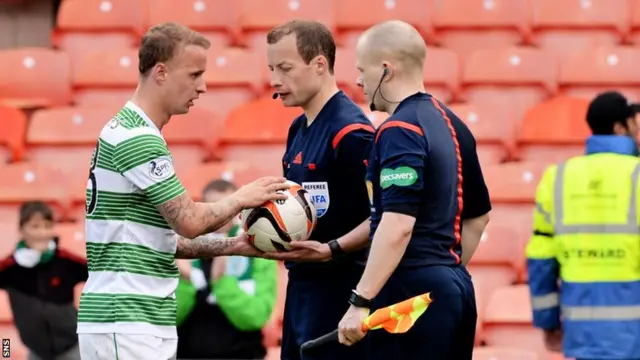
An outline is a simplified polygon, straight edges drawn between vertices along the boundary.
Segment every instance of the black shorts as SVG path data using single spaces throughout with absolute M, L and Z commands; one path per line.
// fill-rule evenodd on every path
M 349 307 L 348 299 L 352 289 L 354 289 L 362 274 L 363 267 L 354 265 L 353 270 L 347 271 L 338 275 L 334 274 L 320 278 L 304 280 L 290 278 L 287 287 L 283 324 L 283 333 L 281 355 L 281 360 L 351 360 L 368 359 L 366 341 L 362 341 L 350 348 L 336 342 L 324 346 L 310 354 L 300 357 L 300 346 L 305 342 L 319 337 L 335 330 Z
M 389 334 L 384 329 L 370 331 L 368 335 L 370 351 L 370 359 L 375 360 L 401 359 L 406 360 L 472 360 L 477 317 L 474 288 L 469 274 L 464 267 L 431 266 L 411 269 L 400 269 L 395 272 L 375 300 L 376 308 L 387 306 L 430 291 L 433 301 L 429 307 L 408 332 L 403 334 Z

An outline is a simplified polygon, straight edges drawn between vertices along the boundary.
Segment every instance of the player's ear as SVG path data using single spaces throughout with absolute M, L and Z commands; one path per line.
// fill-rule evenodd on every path
M 152 68 L 152 73 L 156 81 L 160 82 L 164 82 L 166 79 L 167 73 L 167 69 L 166 64 L 162 63 L 158 63 Z

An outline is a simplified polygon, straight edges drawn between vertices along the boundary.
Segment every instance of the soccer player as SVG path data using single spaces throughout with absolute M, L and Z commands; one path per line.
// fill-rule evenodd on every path
M 475 150 L 475 142 L 471 133 L 459 118 L 424 90 L 422 74 L 427 48 L 419 33 L 410 25 L 400 21 L 389 21 L 374 26 L 365 32 L 357 43 L 357 67 L 360 72 L 359 83 L 374 107 L 391 115 L 377 129 L 367 171 L 367 180 L 372 185 L 374 206 L 371 217 L 372 243 L 365 271 L 349 299 L 351 306 L 339 324 L 339 339 L 342 344 L 352 345 L 362 339 L 361 323 L 372 309 L 387 306 L 430 291 L 434 302 L 408 333 L 394 336 L 384 331 L 373 331 L 369 339 L 371 359 L 414 359 L 471 360 L 477 318 L 473 285 L 465 265 L 477 245 L 491 208 Z
M 263 178 L 241 188 L 232 195 L 216 203 L 194 203 L 175 174 L 172 158 L 161 133 L 162 127 L 167 124 L 172 115 L 186 113 L 200 94 L 206 91 L 203 75 L 206 67 L 208 41 L 201 35 L 179 24 L 165 23 L 151 28 L 143 38 L 139 52 L 139 85 L 133 97 L 101 131 L 92 160 L 87 188 L 86 233 L 89 275 L 81 297 L 78 318 L 79 347 L 82 358 L 94 360 L 132 359 L 141 360 L 175 359 L 177 346 L 175 291 L 179 276 L 174 258 L 204 258 L 220 255 L 236 255 L 255 256 L 257 252 L 244 237 L 220 239 L 214 234 L 208 234 L 223 225 L 245 208 L 257 207 L 268 200 L 286 199 L 277 191 L 289 188 L 282 178 Z
M 284 177 L 302 185 L 310 194 L 317 210 L 318 219 L 317 226 L 311 236 L 314 241 L 300 242 L 292 253 L 266 254 L 272 258 L 285 259 L 289 274 L 283 326 L 282 360 L 300 359 L 300 344 L 333 331 L 349 304 L 345 300 L 362 274 L 368 240 L 370 207 L 365 181 L 366 169 L 365 164 L 373 139 L 374 128 L 360 108 L 338 89 L 333 73 L 336 47 L 331 33 L 323 24 L 312 21 L 290 21 L 275 28 L 267 34 L 268 50 L 268 64 L 271 71 L 271 84 L 286 107 L 300 106 L 304 113 L 294 120 L 289 130 L 283 162 Z M 305 359 L 365 359 L 364 345 L 349 348 L 335 344 Z

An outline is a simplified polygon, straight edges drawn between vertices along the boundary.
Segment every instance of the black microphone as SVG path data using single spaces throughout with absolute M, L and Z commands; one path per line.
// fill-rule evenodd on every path
M 274 98 L 274 100 L 278 98 L 279 94 L 277 93 L 273 93 L 272 98 L 273 100 Z

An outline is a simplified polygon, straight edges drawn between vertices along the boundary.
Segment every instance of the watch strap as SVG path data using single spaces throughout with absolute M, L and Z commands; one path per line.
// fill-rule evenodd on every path
M 328 242 L 328 245 L 331 251 L 332 258 L 337 258 L 345 255 L 346 253 L 341 247 L 338 241 L 334 239 Z
M 362 297 L 357 291 L 353 290 L 352 289 L 349 299 L 349 303 L 352 305 L 356 307 L 363 308 L 371 308 L 372 304 L 372 300 Z

